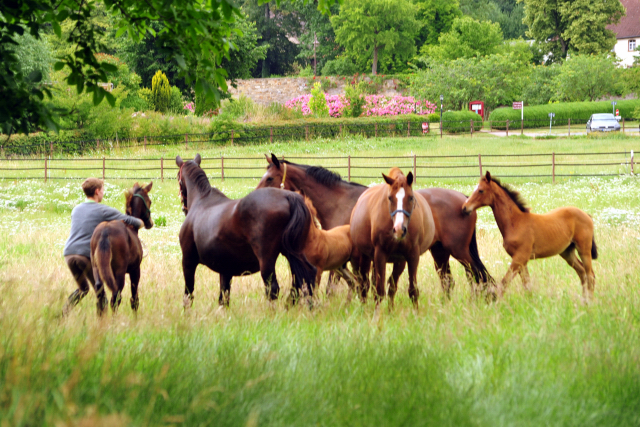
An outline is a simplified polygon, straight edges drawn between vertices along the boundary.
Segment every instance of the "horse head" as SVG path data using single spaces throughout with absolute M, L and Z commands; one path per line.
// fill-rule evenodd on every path
M 268 163 L 267 170 L 256 188 L 260 188 L 271 187 L 284 189 L 292 191 L 299 190 L 292 184 L 291 180 L 287 180 L 287 162 L 281 161 L 272 153 L 270 157 L 265 153 L 265 157 Z
M 494 196 L 491 185 L 492 179 L 490 172 L 487 171 L 485 176 L 481 177 L 478 184 L 471 195 L 463 205 L 462 210 L 462 214 L 469 214 L 479 208 L 486 206 L 490 206 L 493 204 Z
M 178 155 L 176 158 L 176 164 L 179 168 L 177 178 L 179 189 L 179 193 L 182 205 L 182 209 L 185 215 L 188 213 L 188 209 L 187 188 L 185 177 L 183 173 L 183 167 L 189 163 L 188 161 L 186 162 Z M 200 154 L 196 154 L 196 155 L 192 162 L 193 162 L 199 167 L 201 163 L 201 158 Z
M 413 176 L 412 171 L 405 177 L 398 168 L 393 168 L 389 171 L 389 175 L 381 174 L 388 185 L 387 191 L 389 206 L 389 210 L 393 224 L 393 232 L 395 240 L 401 240 L 406 236 L 411 215 L 415 206 L 415 199 L 412 188 Z
M 151 181 L 147 186 L 142 187 L 136 182 L 133 187 L 125 192 L 125 210 L 128 215 L 138 218 L 142 220 L 146 229 L 151 229 L 153 226 L 153 222 L 151 218 L 151 213 L 150 209 L 151 205 L 151 201 L 148 195 L 152 188 L 153 183 Z

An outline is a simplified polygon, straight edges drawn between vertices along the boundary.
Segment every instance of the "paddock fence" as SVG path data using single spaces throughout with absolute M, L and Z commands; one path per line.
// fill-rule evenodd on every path
M 240 125 L 236 128 L 212 133 L 191 133 L 167 135 L 153 135 L 128 138 L 119 138 L 80 140 L 59 141 L 51 140 L 17 144 L 11 141 L 0 144 L 0 158 L 35 155 L 52 157 L 61 155 L 80 154 L 95 154 L 103 152 L 110 152 L 114 149 L 164 147 L 184 145 L 185 149 L 194 148 L 208 148 L 230 144 L 245 145 L 266 143 L 320 139 L 334 139 L 357 135 L 367 138 L 401 138 L 405 137 L 424 138 L 439 138 L 455 136 L 477 137 L 488 136 L 508 136 L 523 135 L 533 137 L 546 137 L 551 136 L 568 137 L 586 134 L 586 119 L 571 119 L 533 120 L 526 119 L 514 121 L 483 121 L 479 120 L 434 122 L 418 121 L 371 122 L 361 123 L 311 124 L 268 126 L 259 127 Z M 622 134 L 640 136 L 640 121 L 622 118 L 620 122 L 620 130 Z
M 340 174 L 343 178 L 366 184 L 380 181 L 380 173 L 387 172 L 390 167 L 399 167 L 406 173 L 413 172 L 417 182 L 428 180 L 476 178 L 487 171 L 504 178 L 549 179 L 555 183 L 556 179 L 566 179 L 576 177 L 604 177 L 634 175 L 637 170 L 634 154 L 637 150 L 624 151 L 579 153 L 489 154 L 441 155 L 377 156 L 283 156 L 282 158 L 294 163 L 320 165 Z M 111 180 L 153 180 L 160 181 L 176 179 L 178 170 L 174 158 L 155 157 L 119 158 L 102 156 L 91 158 L 20 158 L 0 159 L 0 180 L 66 180 L 83 179 L 90 176 Z M 230 157 L 222 156 L 203 158 L 201 164 L 211 181 L 242 180 L 257 182 L 264 174 L 267 163 L 264 156 Z

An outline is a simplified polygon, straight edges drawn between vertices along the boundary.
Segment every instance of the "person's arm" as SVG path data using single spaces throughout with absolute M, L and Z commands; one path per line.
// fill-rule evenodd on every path
M 104 222 L 105 221 L 122 220 L 127 224 L 139 229 L 144 226 L 143 222 L 139 219 L 122 213 L 116 209 L 105 205 L 100 205 L 102 206 Z

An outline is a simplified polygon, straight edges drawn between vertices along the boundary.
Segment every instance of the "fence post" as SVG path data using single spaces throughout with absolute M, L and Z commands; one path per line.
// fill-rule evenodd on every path
M 309 139 L 309 132 L 308 125 L 305 125 L 305 140 L 308 141 Z
M 45 156 L 44 171 L 44 180 L 45 184 L 47 182 L 48 166 L 48 160 Z
M 225 155 L 221 154 L 221 181 L 224 182 L 224 156 Z
M 410 137 L 410 121 L 408 121 L 407 132 L 407 137 Z
M 144 139 L 144 149 L 146 152 L 147 141 L 147 137 L 145 134 Z
M 270 127 L 270 143 L 273 143 L 273 129 L 274 128 Z
M 348 155 L 348 181 L 351 181 L 351 157 L 352 156 Z
M 50 141 L 50 155 L 51 159 L 53 155 L 53 143 L 54 142 Z
M 188 150 L 188 134 L 185 133 L 185 150 Z
M 554 185 L 555 183 L 555 168 L 556 164 L 555 159 L 555 152 L 553 152 L 552 155 L 552 181 Z
M 630 159 L 631 173 L 633 176 L 634 172 L 634 152 L 632 149 L 630 153 Z
M 100 150 L 100 139 L 97 139 L 96 142 L 97 142 L 96 145 L 96 149 L 99 150 Z
M 523 136 L 524 125 L 524 121 L 522 118 L 521 120 L 521 136 Z
M 378 124 L 376 123 L 374 124 L 375 130 L 375 136 L 377 139 L 378 135 Z
M 232 146 L 234 143 L 234 131 L 232 128 L 231 133 L 231 140 L 230 142 Z
M 471 119 L 470 122 L 470 134 L 471 138 L 473 136 L 474 126 L 473 119 Z
M 570 128 L 571 122 L 569 117 L 568 122 L 568 137 L 572 136 L 570 134 Z
M 103 156 L 102 169 L 102 178 L 104 181 L 105 177 L 105 156 Z
M 417 180 L 417 175 L 416 160 L 417 158 L 415 153 L 413 156 L 413 168 L 414 182 L 418 181 Z
M 623 116 L 622 121 L 622 131 L 624 135 L 625 132 L 625 120 Z
M 121 148 L 119 147 L 119 143 L 118 134 L 116 130 L 116 147 L 117 149 Z
M 5 154 L 4 145 L 1 145 L 0 148 L 0 156 L 2 157 L 6 157 Z
M 440 124 L 440 134 L 442 140 L 443 137 L 443 122 L 441 119 Z
M 506 135 L 508 138 L 509 134 L 509 120 L 507 120 L 506 123 Z
M 164 179 L 164 174 L 163 159 L 163 155 L 161 158 L 161 180 L 163 183 Z
M 481 154 L 479 154 L 478 156 L 479 166 L 480 176 L 481 178 L 483 174 L 482 167 Z

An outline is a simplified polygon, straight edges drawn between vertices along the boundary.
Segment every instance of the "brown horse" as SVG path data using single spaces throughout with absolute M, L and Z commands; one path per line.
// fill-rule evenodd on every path
M 498 290 L 498 296 L 502 294 L 511 280 L 519 273 L 526 290 L 529 282 L 527 263 L 530 259 L 544 258 L 559 255 L 576 271 L 582 283 L 584 300 L 594 295 L 595 277 L 592 267 L 592 259 L 597 259 L 598 254 L 594 238 L 594 226 L 591 217 L 583 211 L 574 207 L 561 207 L 542 215 L 531 213 L 519 194 L 493 177 L 488 172 L 481 178 L 477 187 L 462 208 L 464 213 L 470 213 L 483 206 L 490 206 L 504 240 L 503 245 L 508 254 L 512 257 L 512 262 Z M 582 262 L 576 256 L 576 249 Z
M 392 306 L 397 288 L 397 281 L 405 265 L 408 264 L 409 282 L 409 297 L 416 306 L 419 294 L 417 286 L 417 269 L 420 256 L 432 246 L 435 234 L 435 226 L 430 207 L 424 197 L 412 190 L 413 176 L 411 172 L 405 177 L 398 168 L 392 168 L 389 172 L 389 176 L 382 174 L 386 184 L 381 184 L 371 187 L 364 192 L 353 209 L 350 224 L 351 237 L 356 248 L 360 255 L 358 270 L 360 274 L 362 296 L 364 301 L 368 284 L 366 277 L 371 261 L 373 259 L 377 305 L 385 297 L 385 279 L 387 262 L 394 262 L 394 269 L 389 288 L 390 305 Z
M 333 270 L 349 284 L 349 290 L 348 299 L 349 301 L 356 286 L 356 279 L 346 267 L 346 263 L 350 260 L 352 254 L 353 246 L 350 235 L 350 225 L 345 225 L 339 226 L 329 230 L 323 230 L 314 222 L 311 227 L 303 252 L 307 258 L 317 269 L 316 282 L 316 286 L 319 285 L 323 271 Z M 305 196 L 305 203 L 314 218 L 317 212 L 311 200 Z
M 278 299 L 279 287 L 275 272 L 276 260 L 281 253 L 288 259 L 293 279 L 293 287 L 290 297 L 294 303 L 306 283 L 310 295 L 317 269 L 309 263 L 302 252 L 312 221 L 310 213 L 299 194 L 272 189 L 256 190 L 242 199 L 232 200 L 210 185 L 208 178 L 200 166 L 201 158 L 198 153 L 193 161 L 184 161 L 178 156 L 175 161 L 179 168 L 178 180 L 183 207 L 186 217 L 179 234 L 179 238 L 183 256 L 182 263 L 185 282 L 185 307 L 192 305 L 196 269 L 200 263 L 220 274 L 220 289 L 219 304 L 228 306 L 232 277 L 260 271 L 266 290 L 267 297 L 271 300 Z
M 454 284 L 450 269 L 449 258 L 453 255 L 464 267 L 468 278 L 483 286 L 493 280 L 480 258 L 477 246 L 475 225 L 477 217 L 475 212 L 467 216 L 461 213 L 461 207 L 467 199 L 465 195 L 453 190 L 437 188 L 416 190 L 419 194 L 425 198 L 431 209 L 435 225 L 435 241 L 430 249 L 445 293 L 448 296 Z M 270 157 L 266 156 L 269 165 L 257 188 L 270 187 L 279 187 L 294 191 L 304 191 L 305 195 L 311 199 L 318 212 L 318 218 L 325 231 L 341 225 L 349 224 L 351 213 L 359 197 L 369 188 L 356 183 L 344 181 L 339 175 L 322 167 L 302 165 L 280 160 L 273 153 Z
M 139 306 L 138 289 L 140 278 L 140 266 L 143 256 L 143 252 L 137 229 L 126 224 L 122 221 L 101 222 L 95 229 L 90 242 L 93 273 L 95 280 L 94 289 L 96 293 L 98 314 L 102 315 L 106 309 L 107 301 L 104 285 L 111 291 L 111 309 L 115 313 L 121 301 L 121 294 L 124 288 L 126 274 L 129 274 L 131 285 L 131 309 L 137 311 Z M 151 204 L 148 194 L 152 188 L 152 181 L 145 187 L 140 187 L 138 183 L 125 193 L 126 201 L 125 205 L 126 213 L 142 220 L 147 230 L 153 227 L 150 208 Z

